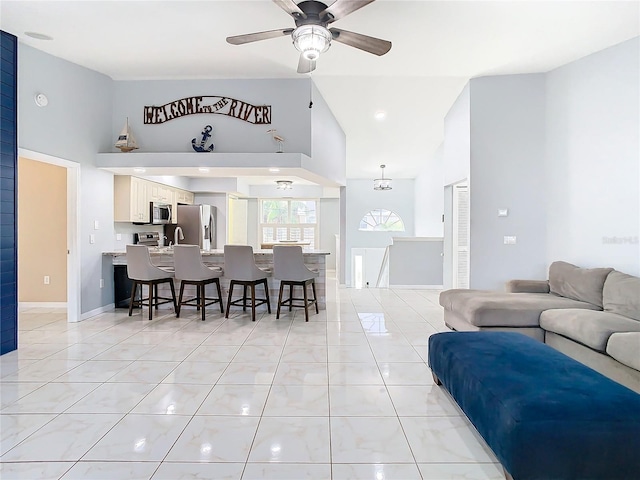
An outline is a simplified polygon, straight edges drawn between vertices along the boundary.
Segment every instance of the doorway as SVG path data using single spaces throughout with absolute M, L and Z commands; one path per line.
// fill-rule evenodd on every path
M 66 264 L 66 305 L 68 322 L 80 322 L 80 305 L 81 301 L 79 247 L 79 194 L 80 164 L 45 154 L 20 148 L 17 153 L 19 158 L 64 168 L 66 172 L 66 197 L 63 204 L 66 210 L 66 231 L 62 233 L 66 238 L 66 262 L 62 262 Z M 18 189 L 18 209 L 20 202 L 24 201 L 41 203 L 47 201 L 46 197 L 30 198 L 24 198 Z M 51 232 L 41 231 L 40 235 L 43 242 L 47 242 L 47 235 Z M 20 264 L 21 252 L 18 248 L 18 263 Z M 21 232 L 17 230 L 19 245 Z M 20 277 L 18 289 L 20 294 Z M 43 284 L 47 279 L 43 277 Z

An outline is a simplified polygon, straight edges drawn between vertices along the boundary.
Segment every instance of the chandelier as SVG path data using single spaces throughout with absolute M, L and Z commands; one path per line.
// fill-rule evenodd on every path
M 277 180 L 276 183 L 277 183 L 277 187 L 275 188 L 282 190 L 288 190 L 292 189 L 292 184 L 293 182 L 289 180 Z
M 382 169 L 382 174 L 381 178 L 375 179 L 374 180 L 374 190 L 391 190 L 392 188 L 392 184 L 391 186 L 392 179 L 386 178 L 384 176 L 384 171 L 385 165 L 380 165 L 381 171 Z

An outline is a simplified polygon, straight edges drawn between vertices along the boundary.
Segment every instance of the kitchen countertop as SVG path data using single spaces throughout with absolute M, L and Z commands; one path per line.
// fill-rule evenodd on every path
M 152 256 L 163 255 L 173 255 L 173 249 L 168 247 L 150 247 L 150 253 Z M 202 256 L 224 256 L 224 249 L 213 249 L 209 251 L 205 250 L 201 250 Z M 306 256 L 311 255 L 330 255 L 330 252 L 321 250 L 303 250 L 302 254 Z M 121 256 L 126 255 L 126 250 L 119 250 L 117 251 L 113 251 L 103 252 L 103 255 L 116 256 Z M 272 256 L 274 252 L 270 249 L 260 250 L 254 250 L 254 255 L 259 255 Z

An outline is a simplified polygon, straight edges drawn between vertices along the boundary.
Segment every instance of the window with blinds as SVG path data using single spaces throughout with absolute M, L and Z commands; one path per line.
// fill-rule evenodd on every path
M 314 199 L 260 199 L 260 237 L 262 243 L 269 243 L 281 241 L 298 241 L 309 242 L 308 249 L 316 249 L 318 244 L 318 220 L 317 209 L 318 201 Z

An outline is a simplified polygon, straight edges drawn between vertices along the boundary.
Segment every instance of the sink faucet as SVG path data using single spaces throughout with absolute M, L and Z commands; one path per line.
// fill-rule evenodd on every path
M 177 226 L 174 232 L 174 245 L 178 245 L 179 244 L 179 240 L 184 240 L 184 235 L 181 227 L 179 226 Z

